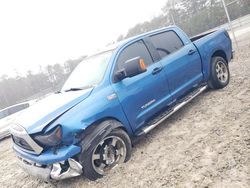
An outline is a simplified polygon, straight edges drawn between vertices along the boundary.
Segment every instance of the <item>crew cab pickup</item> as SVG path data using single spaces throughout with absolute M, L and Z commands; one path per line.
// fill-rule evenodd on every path
M 14 144 L 13 148 L 16 153 L 20 165 L 27 172 L 45 180 L 59 180 L 83 174 L 89 179 L 94 180 L 101 177 L 118 164 L 129 160 L 132 147 L 131 140 L 146 134 L 183 106 L 208 88 L 217 89 L 225 87 L 229 82 L 230 77 L 228 64 L 232 58 L 232 43 L 226 30 L 219 30 L 194 37 L 190 39 L 181 29 L 175 26 L 171 26 L 142 34 L 125 40 L 107 47 L 98 53 L 89 56 L 79 64 L 69 77 L 60 91 L 38 102 L 23 112 L 10 130 Z

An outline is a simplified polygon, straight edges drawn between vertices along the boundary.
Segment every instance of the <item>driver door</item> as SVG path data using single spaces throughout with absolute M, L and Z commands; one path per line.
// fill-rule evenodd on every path
M 130 78 L 126 78 L 120 81 L 113 82 L 113 87 L 118 97 L 124 111 L 128 119 L 133 130 L 136 131 L 165 106 L 171 102 L 171 98 L 167 82 L 164 73 L 162 65 L 159 61 L 154 63 L 152 58 L 143 40 L 140 40 L 127 46 L 120 52 L 116 61 L 115 72 L 122 69 L 125 62 L 136 57 L 144 58 L 143 59 L 147 67 L 147 71 L 138 75 L 134 76 Z

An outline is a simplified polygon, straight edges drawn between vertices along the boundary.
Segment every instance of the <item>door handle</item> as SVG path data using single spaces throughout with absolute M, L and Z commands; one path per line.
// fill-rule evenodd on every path
M 190 51 L 189 49 L 188 55 L 191 55 L 195 53 L 197 51 L 192 49 Z
M 154 75 L 160 72 L 161 70 L 162 72 L 163 67 L 157 67 L 153 69 L 152 74 Z

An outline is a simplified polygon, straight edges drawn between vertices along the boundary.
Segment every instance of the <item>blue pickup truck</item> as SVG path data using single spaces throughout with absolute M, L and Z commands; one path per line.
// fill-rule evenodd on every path
M 118 164 L 130 160 L 132 146 L 131 141 L 146 134 L 198 95 L 208 88 L 217 89 L 225 87 L 229 82 L 230 77 L 228 65 L 233 56 L 231 40 L 226 30 L 221 30 L 203 34 L 190 39 L 181 29 L 175 26 L 171 26 L 142 34 L 107 47 L 98 53 L 89 56 L 80 63 L 69 77 L 60 91 L 49 96 L 24 111 L 10 130 L 13 141 L 13 148 L 16 153 L 20 166 L 30 174 L 45 180 L 59 180 L 83 174 L 92 181 L 104 175 Z

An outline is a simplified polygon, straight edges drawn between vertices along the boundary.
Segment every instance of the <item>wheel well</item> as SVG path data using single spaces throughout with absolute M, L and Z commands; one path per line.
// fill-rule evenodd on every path
M 84 130 L 82 132 L 80 135 L 82 136 L 90 134 L 92 131 L 93 130 L 101 123 L 105 121 L 116 121 L 122 124 L 122 122 L 115 118 L 111 117 L 104 117 L 106 118 L 102 118 L 96 121 L 91 124 Z M 128 135 L 128 132 L 125 126 L 122 126 L 117 128 L 118 130 L 118 128 L 124 130 Z
M 213 52 L 215 53 L 211 56 L 214 57 L 218 56 L 223 58 L 227 61 L 225 62 L 229 62 L 227 60 L 227 57 L 224 51 L 223 50 L 219 50 L 215 52 Z
M 120 123 L 122 123 L 120 124 L 124 126 L 119 127 L 115 128 L 117 129 L 121 129 L 124 130 L 128 135 L 128 132 L 126 128 L 121 121 L 113 117 L 107 117 L 105 118 L 104 118 L 100 120 L 98 120 L 98 124 L 97 125 L 104 121 L 106 121 L 111 120 L 116 121 Z
M 89 126 L 93 126 L 92 125 L 96 126 L 101 123 L 105 121 L 113 121 L 111 120 L 116 121 L 122 124 L 123 126 L 122 122 L 119 120 L 113 117 L 104 117 L 106 118 L 102 118 L 96 121 Z M 126 128 L 124 126 L 120 127 L 118 127 L 124 130 L 126 132 L 127 132 Z

